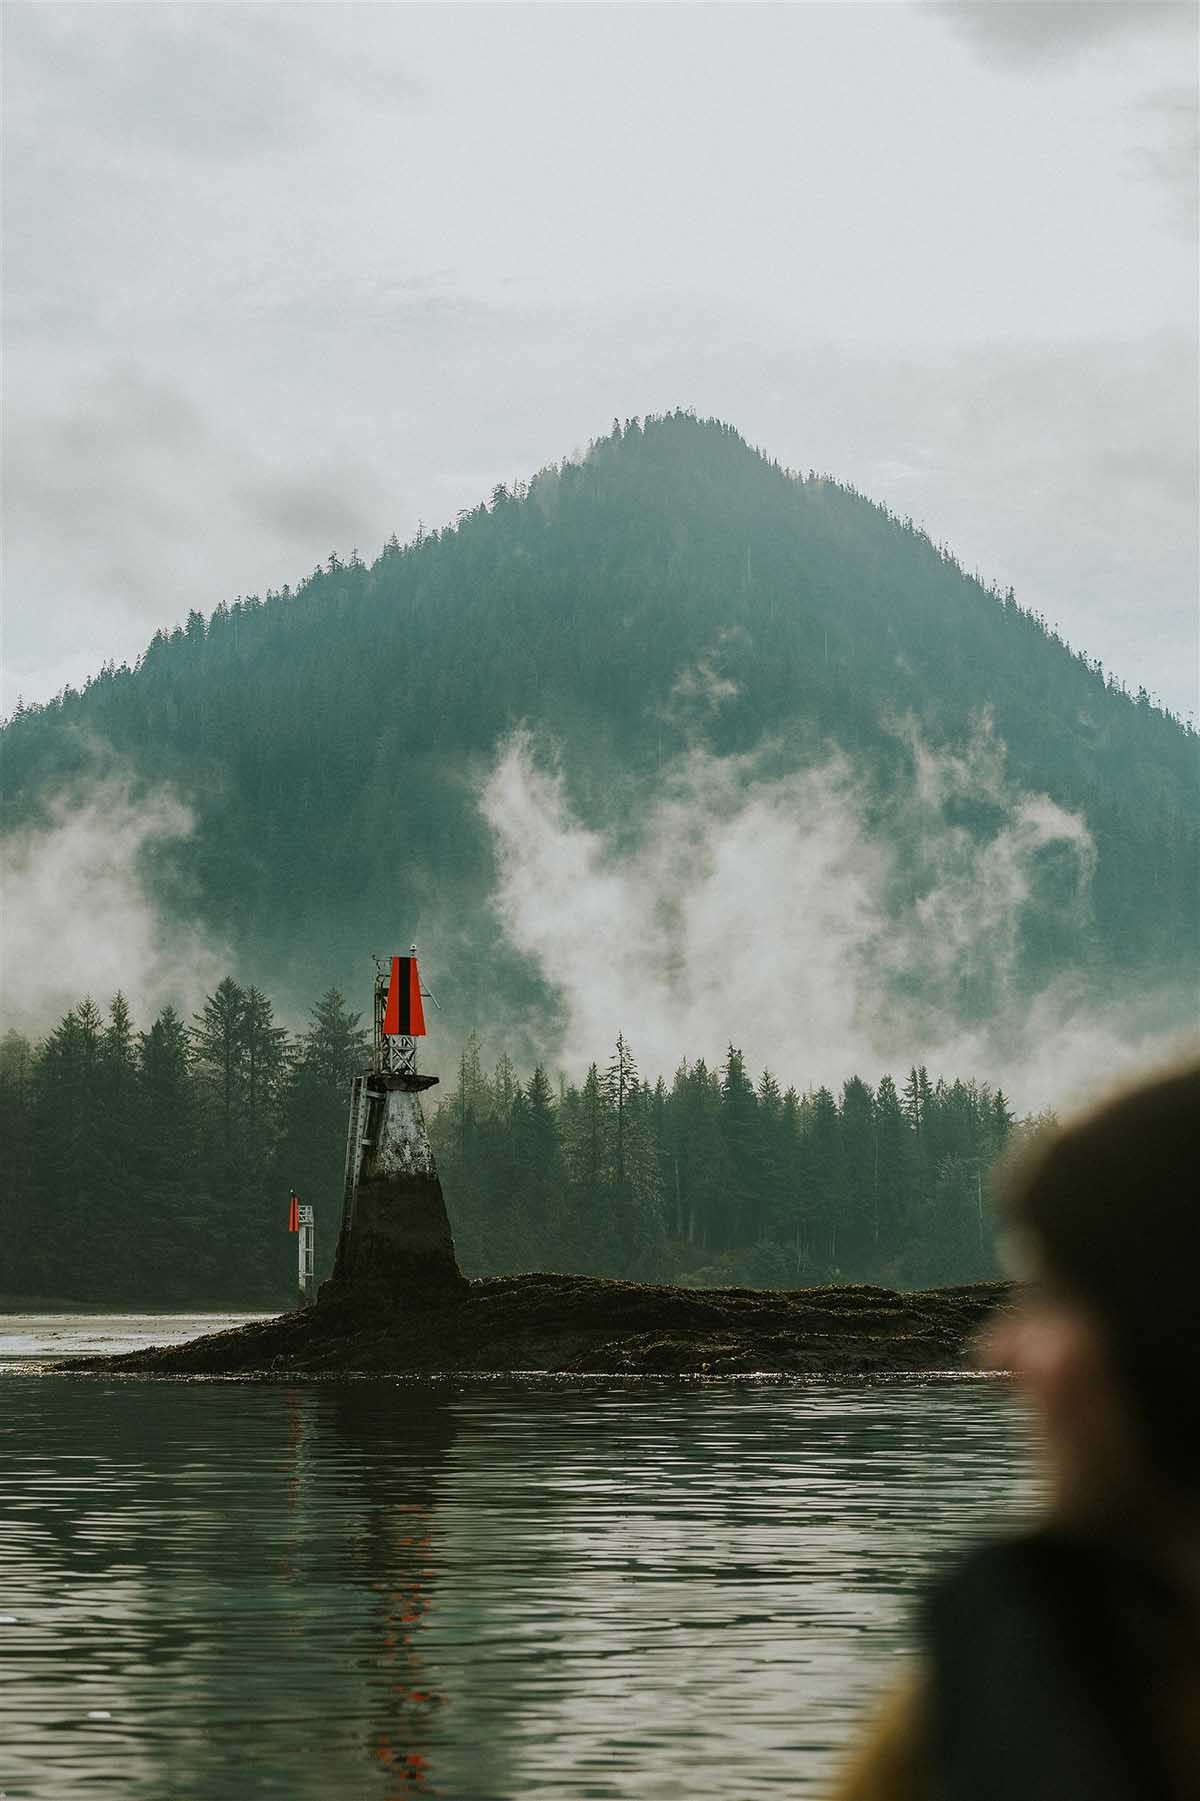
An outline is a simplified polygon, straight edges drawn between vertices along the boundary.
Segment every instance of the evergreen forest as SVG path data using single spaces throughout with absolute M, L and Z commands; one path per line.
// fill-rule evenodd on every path
M 703 1286 L 803 1287 L 838 1280 L 918 1287 L 987 1278 L 999 1271 L 987 1174 L 1013 1135 L 1039 1123 L 1015 1120 L 1003 1093 L 975 1081 L 931 1079 L 924 1068 L 800 1094 L 769 1070 L 755 1077 L 732 1044 L 718 1061 L 683 1061 L 669 1081 L 643 1079 L 624 1036 L 573 1085 L 539 1066 L 523 1077 L 506 1057 L 485 1072 L 475 1036 L 465 1044 L 452 1088 L 425 1101 L 461 1265 L 469 1275 L 548 1269 Z M 334 989 L 320 997 L 298 1037 L 283 1031 L 265 991 L 225 978 L 188 1021 L 169 1005 L 141 1029 L 118 993 L 105 1014 L 84 998 L 39 1045 L 11 1032 L 0 1042 L 0 1132 L 6 1149 L 0 1180 L 0 1302 L 275 1308 L 294 1299 L 296 1241 L 286 1233 L 289 1190 L 316 1206 L 318 1278 L 330 1272 L 340 1216 L 349 1079 L 367 1060 L 362 1022 Z

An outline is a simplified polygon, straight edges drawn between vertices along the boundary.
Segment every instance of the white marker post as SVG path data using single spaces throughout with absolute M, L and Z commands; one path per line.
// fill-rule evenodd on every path
M 315 1225 L 313 1205 L 300 1204 L 297 1209 L 299 1305 L 303 1306 L 310 1305 L 313 1298 Z

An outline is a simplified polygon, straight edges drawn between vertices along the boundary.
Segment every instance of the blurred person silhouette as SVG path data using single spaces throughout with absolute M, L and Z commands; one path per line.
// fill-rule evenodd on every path
M 1034 1529 L 978 1547 L 935 1586 L 923 1609 L 921 1662 L 915 1680 L 888 1701 L 834 1791 L 835 1801 L 1175 1801 L 1200 1796 L 1200 1162 L 1200 1064 L 1143 1082 L 1035 1143 L 1001 1176 L 1000 1189 L 1022 1286 L 1014 1311 L 990 1327 L 981 1361 L 1010 1372 L 1032 1415 L 1046 1494 Z

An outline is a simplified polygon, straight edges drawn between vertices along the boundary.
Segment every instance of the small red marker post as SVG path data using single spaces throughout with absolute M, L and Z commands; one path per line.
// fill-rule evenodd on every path
M 311 1303 L 313 1296 L 315 1226 L 313 1207 L 300 1202 L 294 1189 L 289 1196 L 289 1232 L 298 1234 L 298 1268 L 299 1304 L 302 1308 Z

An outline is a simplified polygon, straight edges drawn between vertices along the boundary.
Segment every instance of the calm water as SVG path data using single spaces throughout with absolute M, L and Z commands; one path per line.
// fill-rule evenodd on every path
M 434 1795 L 453 1801 L 600 1797 L 815 1796 L 862 1706 L 897 1669 L 910 1642 L 909 1607 L 927 1574 L 963 1537 L 1011 1516 L 1022 1492 L 1003 1390 L 978 1381 L 853 1387 L 461 1386 L 437 1393 L 376 1382 L 292 1387 L 36 1376 L 11 1363 L 0 1377 L 0 1788 L 14 1797 L 288 1797 L 293 1801 Z M 80 1334 L 172 1339 L 171 1321 L 88 1321 Z M 0 1343 L 37 1350 L 39 1325 L 0 1320 Z

